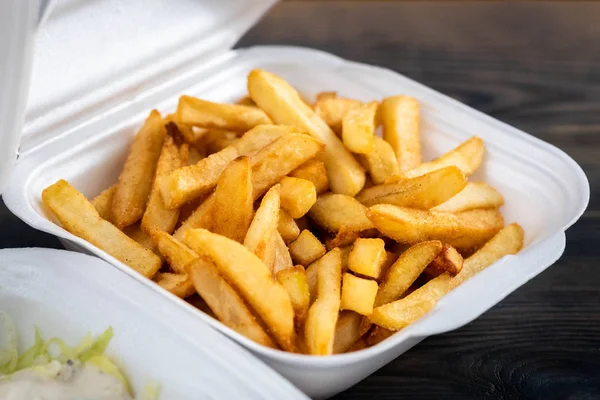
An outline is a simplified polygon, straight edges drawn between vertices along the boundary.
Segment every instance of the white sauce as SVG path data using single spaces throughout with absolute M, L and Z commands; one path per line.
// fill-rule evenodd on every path
M 133 400 L 117 377 L 104 373 L 94 365 L 84 365 L 80 367 L 76 367 L 61 364 L 54 360 L 42 374 L 31 369 L 22 370 L 4 378 L 0 378 L 0 399 L 5 400 L 79 400 L 83 399 L 90 400 Z

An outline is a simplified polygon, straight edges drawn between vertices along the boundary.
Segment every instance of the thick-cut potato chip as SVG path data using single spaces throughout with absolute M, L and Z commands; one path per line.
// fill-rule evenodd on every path
M 431 211 L 446 212 L 458 212 L 470 210 L 478 208 L 496 208 L 501 207 L 504 203 L 504 197 L 491 186 L 482 182 L 469 182 L 462 191 L 443 203 L 431 209 Z
M 342 227 L 356 231 L 360 231 L 373 228 L 375 227 L 366 214 L 367 208 L 354 198 L 346 195 L 329 193 L 319 196 L 315 204 L 308 213 L 309 217 L 317 224 L 331 231 L 335 232 L 339 231 Z
M 278 271 L 276 274 L 277 279 L 282 286 L 286 289 L 290 297 L 295 314 L 295 324 L 298 328 L 302 326 L 308 312 L 310 296 L 307 280 L 304 267 L 300 266 L 294 266 Z
M 279 185 L 274 185 L 267 193 L 262 200 L 260 205 L 251 223 L 243 242 L 244 246 L 258 256 L 268 268 L 272 271 L 275 265 L 276 239 L 278 224 L 280 204 L 280 189 Z
M 260 108 L 240 105 L 215 103 L 199 99 L 189 96 L 181 96 L 179 102 L 177 110 L 177 118 L 181 123 L 206 128 L 214 128 L 227 129 L 241 132 L 245 132 L 258 125 L 267 124 L 271 122 L 268 116 Z
M 288 124 L 297 126 L 323 142 L 326 146 L 324 152 L 318 156 L 326 165 L 330 187 L 333 192 L 353 196 L 362 189 L 365 179 L 365 173 L 361 166 L 329 127 L 300 97 L 297 91 L 283 79 L 271 73 L 257 69 L 252 71 L 248 77 L 248 91 L 253 100 L 277 123 Z
M 139 244 L 106 220 L 102 219 L 92 204 L 79 192 L 64 180 L 60 180 L 42 191 L 42 199 L 44 203 L 52 212 L 64 228 L 71 233 L 89 242 L 148 278 L 152 278 L 159 269 L 162 263 L 159 257 L 150 250 Z
M 340 354 L 345 352 L 355 343 L 361 338 L 359 331 L 360 324 L 363 317 L 358 313 L 351 311 L 342 311 L 339 316 L 336 325 L 335 333 L 334 337 L 333 354 Z
M 138 133 L 135 137 L 115 191 L 111 207 L 111 221 L 120 229 L 133 224 L 141 219 L 143 215 L 152 189 L 154 177 L 158 161 L 166 134 L 166 130 L 161 115 L 157 111 L 153 110 Z
M 258 314 L 268 327 L 270 332 L 283 350 L 295 351 L 294 311 L 287 291 L 273 278 L 271 270 L 253 253 L 244 246 L 223 236 L 215 234 L 203 229 L 192 229 L 185 233 L 185 242 L 194 250 L 202 255 L 206 255 L 214 261 L 220 273 L 227 281 L 232 283 Z
M 454 165 L 461 169 L 466 176 L 472 175 L 482 162 L 485 151 L 485 146 L 483 141 L 478 137 L 474 136 L 472 137 L 444 155 L 432 161 L 421 164 L 405 173 L 405 178 L 410 178 L 417 177 L 441 168 Z
M 337 96 L 337 92 L 322 92 L 317 95 L 316 101 L 313 106 L 313 108 L 318 115 L 323 119 L 339 137 L 342 133 L 342 121 L 347 112 L 351 109 L 362 105 L 361 101 Z
M 439 213 L 384 204 L 380 204 L 370 207 L 367 211 L 369 217 L 379 231 L 385 235 L 399 242 L 412 244 L 428 240 L 438 240 L 451 245 L 461 251 L 467 252 L 480 247 L 495 235 L 505 225 L 502 216 L 496 209 L 478 209 L 455 214 L 449 213 Z
M 279 232 L 275 232 L 274 236 L 275 242 L 275 258 L 273 270 L 275 274 L 284 269 L 291 268 L 293 265 L 293 263 L 289 250 Z
M 450 276 L 455 276 L 462 270 L 463 264 L 463 257 L 455 248 L 445 243 L 442 250 L 423 272 L 428 277 L 433 278 L 447 272 Z
M 279 214 L 278 230 L 284 241 L 287 244 L 297 239 L 300 233 L 300 229 L 294 219 L 290 215 L 286 210 L 280 209 Z
M 252 314 L 242 299 L 237 293 L 235 289 L 220 275 L 218 270 L 210 259 L 204 257 L 200 257 L 190 264 L 189 268 L 190 272 L 190 276 L 196 291 L 206 302 L 219 321 L 241 334 L 259 343 L 272 348 L 276 348 L 276 346 Z
M 317 198 L 316 190 L 314 184 L 310 181 L 298 178 L 289 177 L 285 177 L 280 180 L 281 190 L 281 207 L 289 213 L 294 218 L 300 218 L 306 214 L 315 203 Z
M 376 102 L 370 102 L 359 107 L 348 110 L 343 119 L 342 128 L 342 138 L 345 146 L 354 153 L 367 154 L 373 151 L 374 146 L 373 141 L 376 125 L 375 118 L 379 104 Z
M 305 324 L 305 340 L 309 353 L 315 355 L 330 355 L 333 351 L 334 336 L 341 302 L 340 294 L 341 288 L 341 261 L 340 250 L 336 248 L 332 250 L 322 257 L 316 263 L 317 273 L 318 277 L 317 282 L 317 298 L 314 303 L 310 306 Z
M 394 183 L 382 184 L 363 190 L 356 198 L 366 206 L 371 206 L 377 204 L 387 204 L 424 209 L 429 209 L 442 203 L 451 198 L 464 189 L 467 184 L 466 178 L 460 169 L 454 166 L 450 166 L 426 174 L 415 178 L 402 180 Z
M 248 157 L 242 157 L 231 162 L 228 167 L 224 170 L 218 181 L 214 195 L 214 203 L 212 207 L 212 231 L 242 243 L 247 233 L 254 214 L 253 204 L 251 171 Z
M 396 300 L 402 296 L 417 279 L 425 269 L 435 258 L 439 254 L 443 247 L 440 241 L 434 240 L 415 244 L 401 254 L 393 265 L 390 266 L 379 288 L 375 301 L 374 306 L 378 307 L 382 305 Z
M 177 297 L 184 299 L 193 295 L 196 291 L 191 278 L 186 274 L 164 273 L 159 272 L 152 278 L 157 284 Z
M 112 201 L 116 188 L 116 184 L 104 190 L 97 196 L 92 199 L 91 203 L 99 214 L 101 218 L 110 221 Z
M 342 286 L 341 303 L 340 310 L 350 310 L 366 316 L 370 315 L 373 310 L 373 306 L 378 289 L 377 283 L 373 280 L 357 277 L 350 273 L 345 273 L 343 276 Z
M 371 331 L 366 339 L 368 346 L 373 346 L 379 343 L 392 336 L 396 332 L 383 328 L 379 326 L 375 326 Z
M 317 239 L 311 231 L 307 230 L 303 230 L 295 241 L 289 245 L 289 250 L 292 258 L 295 263 L 307 266 L 324 255 L 326 250 L 322 243 Z
M 329 188 L 329 184 L 327 176 L 327 171 L 325 165 L 321 160 L 311 159 L 304 163 L 289 174 L 289 176 L 302 179 L 309 180 L 314 184 L 317 195 L 326 192 Z
M 396 154 L 400 171 L 406 171 L 416 167 L 421 163 L 420 126 L 420 117 L 419 104 L 417 100 L 409 96 L 402 95 L 385 98 L 381 104 L 381 115 L 383 126 L 383 138 L 390 143 Z
M 182 165 L 181 155 L 171 136 L 167 136 L 164 142 L 158 162 L 156 170 L 156 175 L 148 203 L 141 222 L 141 227 L 148 234 L 154 227 L 172 234 L 179 217 L 179 209 L 167 209 L 164 204 L 159 187 L 160 180 Z
M 387 259 L 387 255 L 385 249 L 385 242 L 379 238 L 359 238 L 354 243 L 348 257 L 348 269 L 358 274 L 376 279 L 380 277 L 382 271 L 382 267 Z
M 199 256 L 187 246 L 167 233 L 156 228 L 153 228 L 150 233 L 152 239 L 158 249 L 172 269 L 174 271 L 178 274 L 183 275 L 188 274 L 187 266 Z
M 400 172 L 396 155 L 391 145 L 379 136 L 373 136 L 373 150 L 367 154 L 357 155 L 358 159 L 369 174 L 374 184 L 383 184 L 389 177 L 396 175 Z M 367 186 L 365 183 L 365 189 Z

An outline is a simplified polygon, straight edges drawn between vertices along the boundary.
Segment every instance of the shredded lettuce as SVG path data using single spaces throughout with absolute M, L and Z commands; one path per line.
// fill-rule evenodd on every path
M 8 374 L 15 370 L 18 363 L 18 345 L 16 328 L 13 319 L 6 313 L 0 310 L 0 321 L 4 327 L 4 331 L 6 334 L 6 350 L 0 350 L 0 374 Z

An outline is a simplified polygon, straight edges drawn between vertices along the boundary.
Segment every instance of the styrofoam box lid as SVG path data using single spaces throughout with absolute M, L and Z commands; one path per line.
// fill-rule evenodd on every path
M 63 131 L 94 114 L 113 105 L 134 99 L 139 88 L 151 82 L 158 82 L 183 73 L 191 60 L 209 59 L 218 53 L 228 50 L 277 0 L 102 0 L 3 0 L 0 4 L 0 69 L 0 180 L 0 191 L 9 174 L 17 154 L 17 147 L 24 153 L 54 138 Z M 34 39 L 35 43 L 33 69 L 23 128 L 23 114 L 25 107 Z M 52 13 L 42 25 L 42 19 L 50 8 Z
M 140 394 L 148 383 L 157 382 L 161 388 L 160 399 L 309 399 L 280 376 L 237 345 L 205 324 L 198 324 L 193 317 L 175 305 L 154 296 L 151 289 L 126 276 L 101 259 L 67 251 L 34 248 L 0 250 L 0 308 L 15 318 L 19 334 L 21 350 L 33 343 L 34 324 L 38 326 L 46 339 L 56 335 L 72 345 L 79 343 L 87 333 L 98 335 L 111 325 L 115 331 L 107 353 L 126 373 L 136 393 Z M 5 341 L 0 330 L 0 343 Z M 169 315 L 168 323 L 161 315 Z

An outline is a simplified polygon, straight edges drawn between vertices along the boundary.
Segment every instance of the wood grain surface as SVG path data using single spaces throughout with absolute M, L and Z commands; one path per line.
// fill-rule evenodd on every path
M 349 59 L 385 66 L 406 75 L 555 145 L 569 153 L 585 170 L 591 185 L 591 199 L 587 213 L 567 233 L 567 251 L 557 263 L 472 323 L 454 332 L 429 338 L 354 387 L 335 397 L 344 399 L 600 399 L 600 184 L 600 4 L 572 2 L 400 2 L 316 1 L 286 1 L 275 6 L 265 18 L 240 41 L 240 47 L 267 44 L 287 44 L 319 48 Z M 27 227 L 0 204 L 0 247 L 61 247 L 56 239 Z

